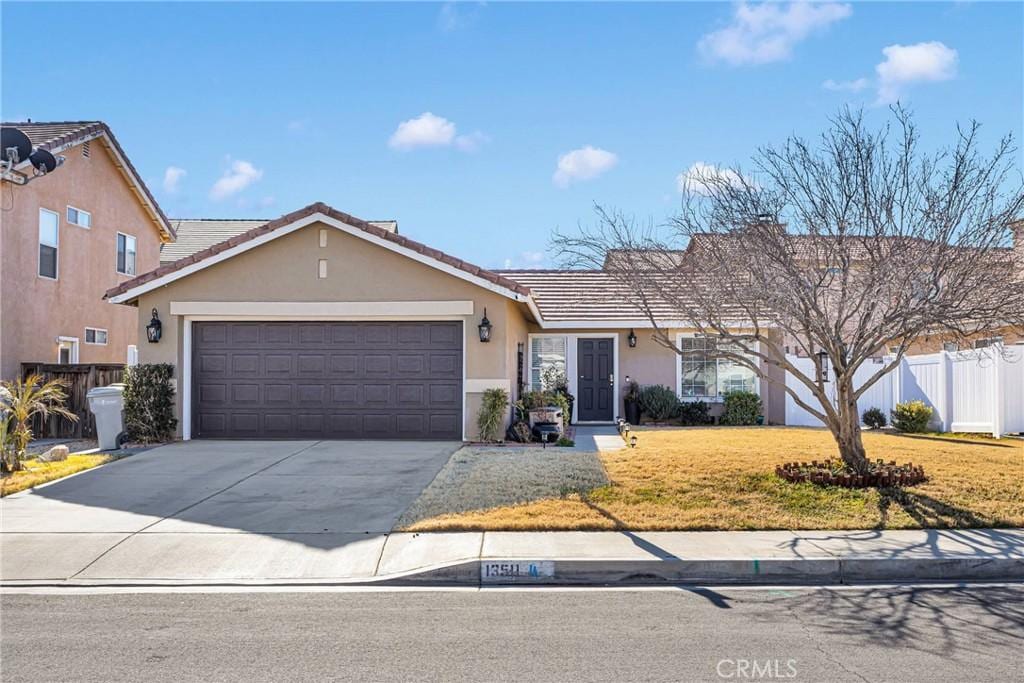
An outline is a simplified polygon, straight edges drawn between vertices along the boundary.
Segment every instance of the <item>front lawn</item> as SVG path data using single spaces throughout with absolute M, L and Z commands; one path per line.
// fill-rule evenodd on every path
M 600 455 L 611 483 L 588 491 L 511 506 L 431 517 L 407 527 L 416 531 L 467 530 L 703 530 L 1024 527 L 1024 440 L 930 435 L 915 436 L 867 432 L 864 436 L 869 457 L 923 465 L 930 480 L 919 486 L 898 490 L 824 488 L 811 484 L 788 484 L 774 475 L 774 468 L 783 462 L 818 460 L 837 456 L 834 440 L 825 430 L 776 427 L 748 428 L 638 429 L 638 447 Z
M 24 461 L 25 469 L 0 478 L 0 497 L 19 492 L 108 462 L 114 458 L 112 454 L 96 453 L 94 454 L 73 454 L 68 456 L 66 460 L 53 462 L 40 462 L 34 459 Z

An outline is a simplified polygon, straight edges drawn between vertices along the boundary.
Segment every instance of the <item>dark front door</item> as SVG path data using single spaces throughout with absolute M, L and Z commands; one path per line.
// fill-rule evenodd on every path
M 608 338 L 578 338 L 577 359 L 578 378 L 576 403 L 577 407 L 577 420 L 581 422 L 594 421 L 612 421 L 614 417 L 614 408 L 613 385 L 614 380 L 613 359 L 613 338 Z
M 424 439 L 462 439 L 462 325 L 457 322 L 195 322 L 193 329 L 193 435 L 200 438 Z

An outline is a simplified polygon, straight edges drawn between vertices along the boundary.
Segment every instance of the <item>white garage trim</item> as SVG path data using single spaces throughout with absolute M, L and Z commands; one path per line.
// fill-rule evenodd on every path
M 202 315 L 233 316 L 273 316 L 276 320 L 288 315 L 302 321 L 314 316 L 321 320 L 330 320 L 335 318 L 368 320 L 384 318 L 395 319 L 408 319 L 412 317 L 421 317 L 434 319 L 438 316 L 469 316 L 474 314 L 474 302 L 470 300 L 454 300 L 448 301 L 310 302 L 226 302 L 204 301 L 170 301 L 170 315 L 198 316 Z
M 215 322 L 234 321 L 272 322 L 283 321 L 324 321 L 323 316 L 311 316 L 235 315 L 229 316 L 207 315 L 187 315 L 182 318 L 183 325 L 181 366 L 182 370 L 181 385 L 181 394 L 182 398 L 181 411 L 182 440 L 187 441 L 191 439 L 192 396 L 192 323 L 211 321 Z M 466 377 L 466 350 L 467 344 L 465 319 L 457 316 L 437 316 L 428 319 L 431 321 L 456 321 L 462 323 L 462 427 L 461 432 L 463 441 L 467 441 L 466 432 L 466 401 L 468 381 Z M 402 322 L 411 318 L 391 317 L 389 321 Z M 427 319 L 421 318 L 413 318 L 418 321 Z M 358 318 L 347 321 L 358 322 Z

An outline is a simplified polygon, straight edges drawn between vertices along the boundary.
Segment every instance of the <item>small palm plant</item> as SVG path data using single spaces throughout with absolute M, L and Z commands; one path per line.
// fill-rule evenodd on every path
M 63 406 L 66 400 L 65 383 L 56 379 L 45 381 L 43 377 L 34 373 L 26 378 L 0 382 L 0 447 L 2 454 L 0 461 L 0 469 L 8 473 L 23 469 L 23 460 L 32 436 L 31 424 L 36 415 L 45 418 L 54 413 L 72 421 L 77 421 L 78 417 Z

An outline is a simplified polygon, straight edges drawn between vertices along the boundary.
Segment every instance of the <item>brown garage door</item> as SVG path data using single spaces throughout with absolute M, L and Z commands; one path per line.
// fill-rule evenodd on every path
M 462 439 L 462 331 L 460 322 L 195 322 L 193 330 L 193 436 L 200 438 L 301 438 Z

